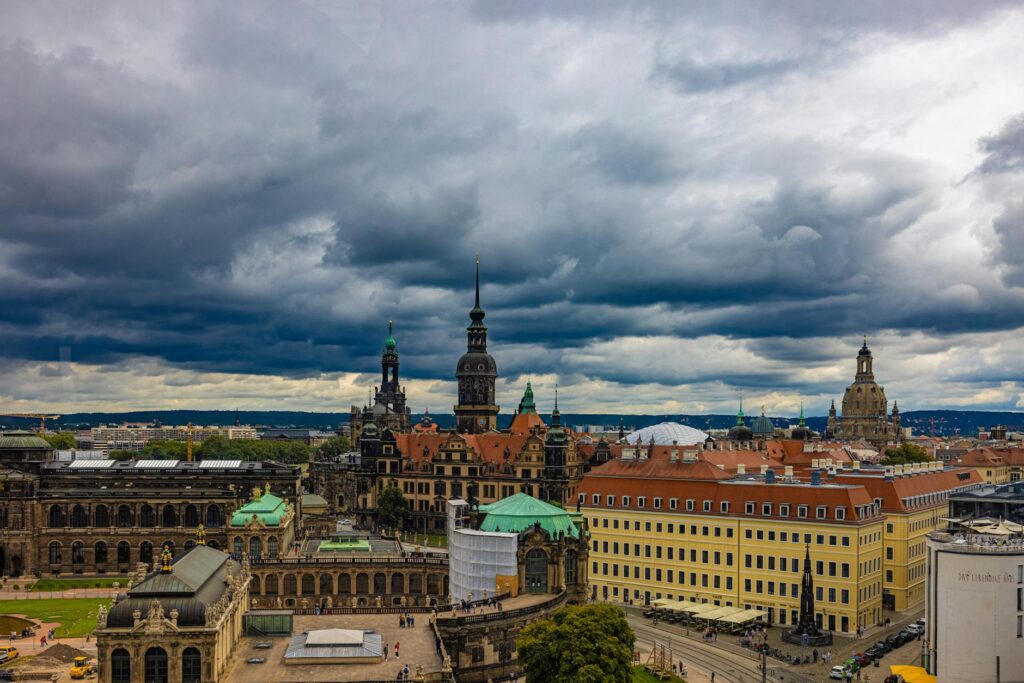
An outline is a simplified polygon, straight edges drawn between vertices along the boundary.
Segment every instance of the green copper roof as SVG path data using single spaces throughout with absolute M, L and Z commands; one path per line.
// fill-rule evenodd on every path
M 803 408 L 802 399 L 800 405 L 799 425 L 802 426 L 806 426 L 805 418 Z
M 526 390 L 520 403 L 519 410 L 520 413 L 529 413 L 536 414 L 536 408 L 534 400 L 534 396 L 531 383 L 528 379 Z
M 251 501 L 237 510 L 232 516 L 231 526 L 243 526 L 249 522 L 254 515 L 259 521 L 268 526 L 274 526 L 279 525 L 287 509 L 286 502 L 272 493 L 267 492 L 262 494 L 259 498 Z
M 31 432 L 23 431 L 11 431 L 0 435 L 0 449 L 51 449 L 50 444 L 44 439 Z
M 392 328 L 392 321 L 389 320 L 388 325 L 388 336 L 386 340 L 385 346 L 386 350 L 390 351 L 394 351 L 396 348 L 396 343 L 393 337 Z
M 537 523 L 554 537 L 559 533 L 567 534 L 573 537 L 579 538 L 579 529 L 573 522 L 570 513 L 562 509 L 523 493 L 518 493 L 494 503 L 479 505 L 479 510 L 487 513 L 481 525 L 481 530 L 488 531 L 512 532 L 517 533 L 528 529 Z

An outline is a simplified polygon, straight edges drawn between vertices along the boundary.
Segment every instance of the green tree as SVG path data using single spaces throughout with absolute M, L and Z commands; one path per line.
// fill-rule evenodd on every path
M 327 459 L 351 451 L 349 437 L 339 435 L 331 437 L 318 447 L 316 452 L 319 459 Z
M 65 450 L 76 448 L 76 438 L 74 433 L 70 432 L 59 432 L 51 435 L 43 435 L 43 437 L 54 449 Z
M 609 604 L 594 604 L 582 606 L 568 606 L 555 611 L 550 618 L 530 624 L 522 630 L 517 644 L 518 656 L 530 683 L 627 683 L 632 680 L 632 656 L 635 638 L 621 609 Z
M 888 465 L 927 462 L 933 460 L 928 454 L 927 450 L 919 445 L 907 442 L 903 442 L 896 448 L 890 448 L 886 450 L 885 457 L 881 460 L 881 464 Z
M 409 505 L 401 490 L 396 486 L 388 486 L 381 494 L 378 500 L 378 521 L 381 527 L 391 529 L 402 528 L 409 516 Z
M 130 460 L 136 457 L 138 453 L 128 450 L 111 450 L 108 454 L 108 459 L 120 461 Z

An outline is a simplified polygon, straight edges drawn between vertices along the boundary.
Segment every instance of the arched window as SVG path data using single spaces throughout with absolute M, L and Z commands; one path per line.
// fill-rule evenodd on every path
M 162 526 L 169 528 L 178 526 L 178 517 L 176 509 L 171 505 L 165 505 L 162 512 Z
M 74 541 L 71 546 L 72 556 L 72 564 L 82 564 L 85 562 L 84 547 L 84 543 L 80 541 Z
M 117 546 L 117 561 L 121 564 L 126 564 L 130 563 L 130 544 L 126 541 L 120 541 Z
M 76 505 L 72 508 L 71 517 L 71 526 L 77 528 L 83 528 L 88 526 L 88 516 L 83 505 Z
M 201 683 L 201 655 L 198 649 L 194 647 L 189 647 L 184 650 L 182 657 L 182 679 L 183 683 Z
M 95 560 L 96 564 L 105 564 L 108 560 L 108 547 L 106 543 L 102 541 L 95 542 L 94 551 Z
M 314 595 L 315 593 L 316 583 L 314 575 L 310 574 L 304 574 L 302 577 L 302 595 Z
M 196 542 L 194 539 L 190 539 L 185 542 L 185 547 L 186 551 L 196 546 Z
M 206 527 L 221 527 L 224 523 L 223 513 L 220 506 L 216 504 L 212 504 L 207 507 L 206 514 Z
M 153 560 L 153 544 L 148 541 L 144 541 L 140 544 L 139 561 L 144 563 L 151 564 Z
M 250 582 L 250 596 L 255 596 L 260 595 L 261 584 L 260 581 L 260 575 L 252 575 Z
M 373 581 L 373 590 L 376 595 L 385 595 L 387 591 L 387 578 L 385 574 L 379 572 L 374 574 Z
M 274 596 L 278 595 L 278 576 L 275 574 L 270 574 L 266 576 L 264 583 L 265 594 L 269 596 Z
M 249 556 L 252 558 L 257 558 L 262 557 L 262 540 L 258 537 L 251 537 L 249 545 Z
M 440 594 L 440 584 L 439 577 L 435 574 L 429 574 L 427 578 L 427 594 L 436 596 Z
M 153 508 L 147 504 L 143 504 L 140 510 L 139 517 L 139 526 L 150 528 L 156 526 L 156 520 Z
M 215 540 L 208 540 L 207 542 L 207 546 L 214 549 L 218 549 L 220 548 L 219 544 L 220 543 Z
M 564 569 L 565 583 L 568 585 L 577 584 L 577 553 L 571 549 L 565 553 L 564 560 Z
M 331 595 L 334 591 L 332 574 L 325 573 L 320 575 L 319 579 L 320 591 L 320 595 Z
M 391 594 L 400 595 L 405 593 L 404 580 L 404 574 L 397 572 L 391 576 Z
M 240 558 L 244 553 L 244 541 L 240 536 L 236 536 L 233 541 L 233 551 L 234 555 Z
M 50 543 L 49 548 L 49 560 L 50 564 L 62 564 L 62 548 L 60 543 L 56 541 Z
M 131 660 L 129 652 L 123 648 L 116 648 L 111 654 L 111 683 L 131 683 Z
M 369 578 L 367 574 L 363 573 L 359 573 L 356 577 L 356 594 L 365 594 L 369 593 Z
M 60 506 L 54 505 L 49 508 L 49 526 L 53 528 L 65 527 L 65 514 L 64 509 Z
M 268 537 L 267 546 L 267 553 L 269 558 L 274 559 L 278 557 L 279 548 L 278 545 L 278 540 L 275 536 Z
M 292 574 L 288 574 L 284 576 L 282 593 L 289 596 L 293 596 L 297 594 L 297 584 L 295 576 Z
M 338 584 L 338 594 L 350 594 L 352 591 L 350 574 L 344 573 L 339 575 Z
M 109 511 L 106 505 L 101 504 L 96 507 L 94 512 L 95 520 L 95 527 L 110 527 L 110 518 Z
M 189 504 L 185 506 L 184 517 L 184 526 L 192 528 L 199 526 L 199 515 L 198 510 L 195 505 Z
M 123 504 L 117 508 L 117 526 L 123 528 L 129 527 L 133 526 L 133 514 L 130 506 Z
M 144 656 L 144 680 L 148 683 L 168 683 L 168 660 L 166 652 L 162 647 L 150 647 L 146 652 Z
M 423 590 L 423 578 L 421 574 L 417 573 L 412 573 L 409 578 L 409 590 L 410 594 L 422 594 Z

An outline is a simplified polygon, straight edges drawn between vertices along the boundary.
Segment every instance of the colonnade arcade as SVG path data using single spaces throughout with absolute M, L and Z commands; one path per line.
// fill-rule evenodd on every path
M 383 606 L 404 605 L 428 605 L 448 602 L 449 580 L 446 566 L 428 570 L 394 570 L 377 567 L 337 570 L 297 568 L 293 570 L 253 565 L 249 596 L 256 605 L 263 607 L 313 607 L 374 606 L 377 596 L 381 597 Z

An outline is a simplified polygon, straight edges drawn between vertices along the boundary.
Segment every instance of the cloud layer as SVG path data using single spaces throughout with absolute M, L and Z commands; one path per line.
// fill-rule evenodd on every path
M 0 8 L 0 201 L 0 403 L 14 407 L 106 408 L 188 406 L 332 409 L 359 400 L 372 380 L 387 319 L 395 319 L 403 364 L 417 408 L 453 404 L 452 368 L 464 344 L 474 254 L 481 254 L 487 318 L 509 408 L 527 375 L 546 391 L 559 382 L 568 407 L 578 411 L 716 411 L 732 407 L 740 393 L 795 413 L 801 396 L 818 412 L 848 383 L 860 334 L 871 335 L 881 379 L 905 409 L 945 406 L 1017 407 L 1023 364 L 1014 351 L 1024 327 L 1024 94 L 1019 87 L 1024 10 L 1009 3 L 866 3 L 825 11 L 818 3 L 758 4 L 487 3 L 450 5 L 198 3 L 127 6 L 53 2 Z

